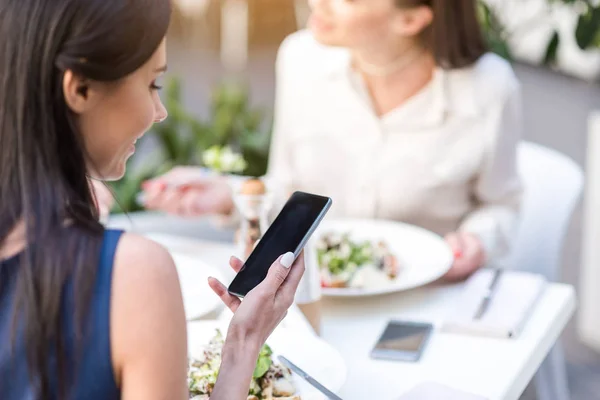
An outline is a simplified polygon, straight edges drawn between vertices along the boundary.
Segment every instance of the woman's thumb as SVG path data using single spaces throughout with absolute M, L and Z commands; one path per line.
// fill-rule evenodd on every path
M 290 268 L 294 262 L 295 258 L 294 253 L 288 252 L 281 256 L 273 263 L 268 272 L 268 274 L 265 280 L 268 284 L 268 285 L 276 290 L 278 289 L 288 276 Z

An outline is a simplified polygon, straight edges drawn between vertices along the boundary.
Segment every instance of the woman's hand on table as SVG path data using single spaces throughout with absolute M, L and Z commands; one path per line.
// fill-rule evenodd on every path
M 225 178 L 207 175 L 200 169 L 196 167 L 177 167 L 163 175 L 145 182 L 142 187 L 144 198 L 144 207 L 151 210 L 160 210 L 172 214 L 189 217 L 215 214 L 220 215 L 226 215 L 231 213 L 234 207 L 230 188 Z
M 486 258 L 485 250 L 481 241 L 477 236 L 471 233 L 463 232 L 456 232 L 446 235 L 445 239 L 452 251 L 454 256 L 454 262 L 451 268 L 442 279 L 449 281 L 457 281 L 465 279 L 478 269 L 483 266 Z

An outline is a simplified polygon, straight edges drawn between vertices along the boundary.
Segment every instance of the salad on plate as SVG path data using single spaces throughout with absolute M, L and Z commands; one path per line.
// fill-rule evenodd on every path
M 297 394 L 292 379 L 291 371 L 285 367 L 273 361 L 273 353 L 269 345 L 263 345 L 250 384 L 247 400 L 302 400 Z M 190 358 L 188 369 L 188 384 L 191 400 L 209 400 L 217 379 L 221 362 L 222 349 L 224 344 L 224 337 L 219 329 L 204 350 L 202 357 L 198 359 Z
M 367 240 L 360 241 L 352 240 L 350 234 L 328 233 L 319 238 L 316 243 L 317 256 L 321 277 L 321 286 L 325 288 L 360 288 L 386 285 L 398 277 L 401 267 L 398 257 L 390 249 L 388 244 L 382 240 L 373 241 Z

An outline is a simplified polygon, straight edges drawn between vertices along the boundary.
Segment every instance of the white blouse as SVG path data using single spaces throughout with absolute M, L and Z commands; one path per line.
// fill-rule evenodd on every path
M 521 134 L 521 109 L 519 84 L 509 64 L 496 55 L 486 54 L 471 67 L 458 70 L 437 69 L 431 82 L 416 95 L 383 117 L 376 116 L 362 81 L 351 69 L 349 52 L 345 49 L 325 47 L 317 43 L 307 30 L 288 36 L 280 48 L 276 67 L 277 81 L 274 132 L 268 176 L 271 185 L 291 191 L 300 190 L 331 196 L 334 204 L 329 215 L 338 217 L 381 218 L 406 222 L 420 226 L 442 235 L 458 230 L 477 234 L 483 241 L 489 260 L 497 260 L 508 252 L 516 225 L 522 187 L 516 169 L 516 150 Z

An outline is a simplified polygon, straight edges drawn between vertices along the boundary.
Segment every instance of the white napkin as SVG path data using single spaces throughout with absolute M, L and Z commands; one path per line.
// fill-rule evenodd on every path
M 433 382 L 426 382 L 417 386 L 396 400 L 473 400 L 488 400 L 484 397 L 469 393 Z
M 441 330 L 445 332 L 505 338 L 515 338 L 520 334 L 533 308 L 545 288 L 546 282 L 543 276 L 524 272 L 506 271 L 502 274 L 487 310 L 480 319 L 476 320 L 474 317 L 486 293 L 494 275 L 494 270 L 482 269 L 469 278 L 465 284 L 464 291 L 458 302 L 450 314 L 443 323 Z

